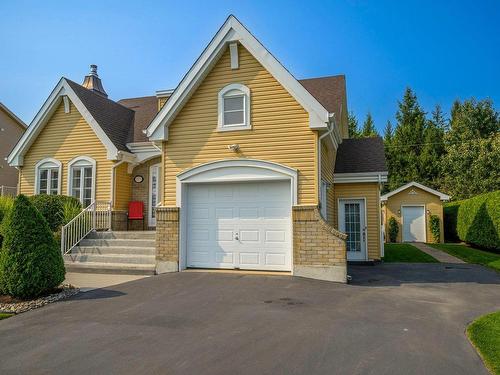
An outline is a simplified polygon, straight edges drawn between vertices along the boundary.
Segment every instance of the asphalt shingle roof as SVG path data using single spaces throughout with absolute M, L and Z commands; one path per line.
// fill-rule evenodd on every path
M 370 138 L 364 138 L 344 139 L 338 148 L 335 166 L 335 173 L 352 173 L 375 172 L 386 172 L 387 169 L 385 157 L 383 140 L 379 137 L 372 137 Z

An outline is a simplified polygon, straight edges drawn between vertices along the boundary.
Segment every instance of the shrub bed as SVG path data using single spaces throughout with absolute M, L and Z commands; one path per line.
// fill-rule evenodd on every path
M 500 252 L 500 191 L 483 194 L 466 200 L 451 203 L 445 206 L 446 231 L 447 240 L 451 240 L 456 235 L 458 239 L 475 246 L 494 251 Z
M 42 215 L 48 223 L 52 232 L 57 232 L 61 226 L 67 223 L 72 218 L 68 218 L 67 211 L 68 207 L 78 207 L 81 211 L 81 205 L 78 199 L 69 196 L 59 195 L 51 195 L 41 194 L 32 196 L 29 198 L 35 207 Z

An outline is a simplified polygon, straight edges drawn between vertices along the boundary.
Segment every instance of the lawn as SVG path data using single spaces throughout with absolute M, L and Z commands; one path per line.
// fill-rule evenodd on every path
M 0 313 L 0 320 L 8 318 L 12 316 L 12 314 L 2 313 Z
M 470 324 L 467 329 L 467 333 L 469 338 L 481 355 L 486 365 L 493 374 L 500 375 L 500 311 L 483 316 L 479 318 Z
M 428 244 L 435 248 L 446 252 L 468 263 L 479 264 L 493 269 L 500 272 L 500 254 L 493 253 L 473 248 L 465 245 L 457 244 Z
M 386 262 L 416 263 L 438 263 L 438 261 L 433 257 L 421 251 L 415 247 L 409 244 L 389 243 L 384 245 L 384 256 L 383 260 Z

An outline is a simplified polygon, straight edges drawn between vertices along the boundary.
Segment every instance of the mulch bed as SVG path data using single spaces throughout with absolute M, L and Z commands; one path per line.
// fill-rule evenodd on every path
M 61 285 L 60 287 L 50 291 L 34 299 L 22 299 L 16 298 L 6 295 L 0 295 L 0 312 L 5 313 L 13 313 L 17 314 L 41 307 L 54 302 L 76 295 L 80 290 L 70 285 Z

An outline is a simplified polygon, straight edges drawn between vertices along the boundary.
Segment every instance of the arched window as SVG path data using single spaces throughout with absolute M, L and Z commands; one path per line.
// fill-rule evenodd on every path
M 250 91 L 248 87 L 240 84 L 231 84 L 226 86 L 219 92 L 218 99 L 218 108 L 219 112 L 218 117 L 218 129 L 222 131 L 251 129 L 250 118 Z
M 91 204 L 95 197 L 95 184 L 96 164 L 95 160 L 89 157 L 82 156 L 73 159 L 68 165 L 68 194 L 80 200 L 83 206 L 86 207 Z
M 61 170 L 62 163 L 55 159 L 51 158 L 47 158 L 38 162 L 35 167 L 35 194 L 42 194 L 55 195 L 60 194 Z

